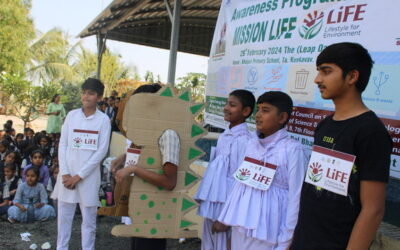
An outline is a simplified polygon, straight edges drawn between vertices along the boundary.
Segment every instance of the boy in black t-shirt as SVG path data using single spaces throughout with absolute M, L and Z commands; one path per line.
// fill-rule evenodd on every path
M 385 187 L 389 177 L 390 156 L 392 147 L 390 136 L 382 123 L 376 115 L 363 104 L 360 93 L 366 88 L 370 75 L 373 62 L 367 50 L 357 43 L 340 43 L 329 46 L 323 50 L 317 59 L 317 67 L 318 73 L 315 82 L 320 90 L 322 98 L 332 100 L 335 105 L 335 113 L 322 121 L 316 128 L 314 138 L 315 145 L 356 156 L 355 161 L 350 173 L 347 195 L 335 193 L 309 183 L 303 183 L 298 222 L 295 230 L 292 244 L 290 249 L 296 250 L 315 249 L 321 250 L 350 249 L 368 249 L 375 235 L 384 214 L 385 194 Z

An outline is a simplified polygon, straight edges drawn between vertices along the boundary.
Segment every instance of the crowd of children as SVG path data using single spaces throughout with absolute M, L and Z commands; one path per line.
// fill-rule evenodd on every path
M 53 189 L 58 171 L 58 160 L 57 153 L 60 134 L 47 134 L 45 130 L 36 133 L 30 128 L 25 128 L 23 133 L 16 134 L 12 120 L 8 120 L 3 126 L 0 143 L 0 216 L 6 218 L 13 223 L 17 221 L 22 222 L 27 222 L 29 215 L 28 207 L 33 206 L 34 210 L 34 220 L 47 220 L 55 217 L 55 209 L 50 205 L 54 205 L 53 201 L 48 199 L 50 193 Z

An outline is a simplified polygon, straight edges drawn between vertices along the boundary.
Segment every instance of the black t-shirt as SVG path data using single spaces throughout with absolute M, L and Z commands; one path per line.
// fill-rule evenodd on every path
M 301 195 L 299 215 L 298 222 L 295 230 L 291 250 L 320 250 L 324 249 L 328 250 L 345 249 L 351 234 L 353 227 L 361 209 L 360 194 L 360 181 L 367 180 L 373 181 L 388 182 L 390 163 L 390 156 L 392 148 L 392 141 L 386 129 L 381 121 L 371 110 L 358 116 L 342 121 L 334 121 L 331 115 L 319 123 L 315 131 L 314 140 L 314 144 L 357 156 L 351 173 L 347 197 L 322 189 L 307 183 L 303 183 Z

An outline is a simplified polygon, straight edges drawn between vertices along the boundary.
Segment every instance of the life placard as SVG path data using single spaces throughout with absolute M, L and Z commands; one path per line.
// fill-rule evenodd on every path
M 97 150 L 98 146 L 98 141 L 99 133 L 98 131 L 88 130 L 74 129 L 72 135 L 72 148 L 79 149 L 93 150 Z
M 356 157 L 353 155 L 333 150 L 319 146 L 314 145 L 309 163 L 305 181 L 306 182 L 311 184 L 341 195 L 347 196 L 349 182 L 351 173 Z
M 124 167 L 126 167 L 132 165 L 136 165 L 139 161 L 139 159 L 141 151 L 140 149 L 128 148 L 126 154 L 126 158 Z M 134 176 L 134 173 L 133 173 L 129 176 Z
M 243 162 L 234 174 L 234 178 L 238 181 L 244 184 L 257 189 L 264 190 L 268 190 L 274 178 L 277 166 L 272 164 L 263 162 L 246 156 Z

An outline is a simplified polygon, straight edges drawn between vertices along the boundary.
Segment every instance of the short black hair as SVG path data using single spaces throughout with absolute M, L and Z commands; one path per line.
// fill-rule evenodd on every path
M 4 168 L 5 170 L 6 168 L 14 172 L 16 171 L 16 164 L 14 163 L 5 163 Z
M 253 112 L 255 105 L 255 99 L 254 95 L 250 91 L 242 89 L 237 89 L 239 90 L 235 90 L 230 93 L 229 96 L 234 96 L 238 98 L 244 109 L 245 107 L 249 107 L 251 108 L 251 112 L 250 113 L 246 118 L 247 119 Z
M 21 133 L 18 133 L 16 136 L 16 138 L 20 138 L 19 137 L 23 138 L 25 136 Z
M 46 157 L 45 156 L 43 151 L 39 149 L 37 149 L 33 150 L 30 154 L 31 158 L 32 157 L 36 154 L 38 153 L 41 154 L 42 158 Z
M 276 107 L 280 113 L 285 112 L 288 114 L 288 118 L 286 122 L 283 126 L 285 126 L 287 123 L 291 115 L 293 108 L 293 102 L 290 96 L 287 94 L 283 92 L 279 91 L 268 91 L 270 92 L 266 92 L 257 98 L 257 104 L 266 103 L 267 103 Z
M 103 96 L 104 90 L 104 85 L 100 80 L 93 78 L 87 78 L 83 84 L 82 83 L 81 89 L 84 90 L 93 90 L 97 92 L 98 96 Z
M 160 88 L 161 90 L 161 85 L 156 83 L 154 84 L 146 84 L 139 87 L 132 93 L 132 95 L 140 93 L 156 93 Z
M 7 150 L 8 150 L 10 146 L 10 142 L 8 140 L 4 139 L 0 141 L 0 144 L 4 146 L 6 149 Z
M 363 92 L 367 86 L 371 73 L 372 67 L 374 63 L 367 49 L 366 49 L 361 45 L 357 43 L 344 42 L 340 43 L 333 44 L 325 48 L 318 56 L 316 61 L 316 65 L 319 66 L 324 63 L 332 63 L 336 65 L 343 70 L 343 78 L 345 78 L 348 73 L 353 70 L 357 70 L 359 73 L 359 78 L 355 85 L 359 93 Z
M 27 176 L 28 171 L 33 171 L 38 178 L 37 181 L 39 181 L 40 175 L 40 171 L 38 167 L 34 166 L 30 167 L 26 170 L 25 176 L 26 174 Z

